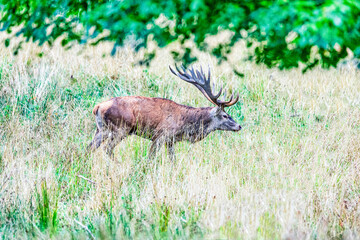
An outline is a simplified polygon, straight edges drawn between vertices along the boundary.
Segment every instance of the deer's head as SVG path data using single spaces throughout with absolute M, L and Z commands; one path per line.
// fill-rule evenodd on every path
M 239 93 L 236 98 L 233 98 L 233 94 L 228 101 L 219 100 L 223 87 L 215 96 L 212 92 L 210 84 L 210 67 L 208 73 L 208 77 L 206 77 L 201 66 L 200 70 L 196 70 L 191 68 L 187 71 L 183 66 L 181 72 L 175 64 L 177 72 L 169 66 L 170 71 L 175 75 L 187 82 L 190 83 L 200 90 L 205 97 L 212 103 L 217 106 L 210 109 L 211 122 L 209 126 L 212 130 L 238 131 L 241 130 L 241 126 L 236 122 L 234 120 L 230 115 L 225 112 L 225 107 L 229 107 L 237 103 L 239 99 Z

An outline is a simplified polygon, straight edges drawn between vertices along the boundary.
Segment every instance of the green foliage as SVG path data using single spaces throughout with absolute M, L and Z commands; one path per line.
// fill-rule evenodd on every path
M 52 44 L 57 38 L 61 37 L 61 44 L 65 47 L 71 47 L 74 42 L 97 44 L 102 41 L 114 41 L 113 55 L 118 46 L 122 46 L 126 41 L 131 40 L 136 51 L 147 47 L 150 40 L 154 40 L 159 47 L 164 47 L 177 40 L 183 47 L 181 51 L 172 51 L 173 59 L 189 64 L 197 59 L 192 50 L 184 45 L 187 40 L 193 40 L 199 50 L 208 52 L 217 57 L 219 62 L 228 61 L 228 56 L 234 48 L 234 44 L 241 39 L 245 39 L 250 50 L 249 58 L 259 63 L 263 63 L 270 67 L 276 66 L 282 69 L 298 67 L 300 62 L 306 65 L 304 71 L 319 64 L 326 68 L 337 64 L 343 58 L 347 56 L 347 49 L 351 50 L 356 57 L 360 57 L 360 3 L 356 0 L 323 0 L 305 1 L 301 0 L 289 1 L 257 1 L 253 0 L 243 1 L 181 0 L 157 1 L 152 0 L 132 1 L 115 1 L 103 0 L 91 1 L 83 0 L 53 1 L 35 0 L 16 0 L 12 1 L 0 0 L 2 11 L 0 23 L 0 30 L 9 32 L 16 36 L 24 36 L 26 41 L 32 40 L 40 45 L 47 43 Z M 205 40 L 207 36 L 215 35 L 224 30 L 228 30 L 232 32 L 231 36 L 225 41 L 210 47 Z M 155 55 L 153 51 L 145 54 L 144 59 L 138 63 L 148 65 Z M 22 41 L 15 48 L 15 54 L 20 50 Z M 10 46 L 10 39 L 5 39 L 5 46 Z
M 41 193 L 38 192 L 36 196 L 37 202 L 37 209 L 39 220 L 39 226 L 42 231 L 46 230 L 50 227 L 51 232 L 55 232 L 56 230 L 58 220 L 57 217 L 57 212 L 58 208 L 56 200 L 55 206 L 51 206 L 50 199 L 49 190 L 46 185 L 46 181 L 41 184 Z

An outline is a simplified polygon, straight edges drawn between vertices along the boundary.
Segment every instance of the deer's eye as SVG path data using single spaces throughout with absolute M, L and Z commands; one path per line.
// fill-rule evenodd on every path
M 227 119 L 229 117 L 227 115 L 223 115 L 223 118 Z

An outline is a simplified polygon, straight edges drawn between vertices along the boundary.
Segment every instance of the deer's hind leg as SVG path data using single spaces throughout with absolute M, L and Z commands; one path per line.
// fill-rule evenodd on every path
M 87 151 L 93 151 L 97 149 L 101 144 L 104 141 L 108 138 L 108 134 L 107 134 L 102 131 L 98 129 L 97 130 L 93 139 L 87 147 Z
M 95 135 L 93 139 L 87 147 L 87 150 L 88 152 L 93 151 L 100 147 L 101 143 L 105 141 L 109 136 L 109 132 L 106 128 L 103 120 L 101 116 L 100 111 L 97 111 L 95 118 L 97 129 Z
M 115 133 L 111 133 L 111 137 L 110 135 L 109 140 L 105 148 L 107 155 L 112 159 L 114 159 L 114 149 L 118 143 L 126 137 L 126 135 L 125 134 L 121 135 Z
M 117 145 L 125 138 L 129 135 L 130 129 L 124 126 L 122 128 L 118 129 L 114 128 L 114 129 L 109 135 L 109 139 L 107 144 L 105 148 L 107 155 L 112 159 L 114 159 L 114 155 L 113 151 L 116 146 Z

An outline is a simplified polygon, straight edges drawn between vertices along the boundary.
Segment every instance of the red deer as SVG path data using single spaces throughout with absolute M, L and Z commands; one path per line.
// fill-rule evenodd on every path
M 179 104 L 168 99 L 137 96 L 132 96 L 116 97 L 95 106 L 93 110 L 95 117 L 97 128 L 96 134 L 88 147 L 89 150 L 96 150 L 106 139 L 108 142 L 106 148 L 106 153 L 113 158 L 113 150 L 116 145 L 126 137 L 133 134 L 152 140 L 152 144 L 149 151 L 149 157 L 153 158 L 159 148 L 164 144 L 166 145 L 169 157 L 174 161 L 174 143 L 185 140 L 189 141 L 193 143 L 201 140 L 214 130 L 240 131 L 241 126 L 233 120 L 231 116 L 225 112 L 224 108 L 234 105 L 239 99 L 239 93 L 234 100 L 233 96 L 227 101 L 218 100 L 222 92 L 222 87 L 216 96 L 212 92 L 210 85 L 210 68 L 207 79 L 201 67 L 200 71 L 192 68 L 188 71 L 183 67 L 183 72 L 175 65 L 177 72 L 169 66 L 171 72 L 183 80 L 197 87 L 208 100 L 217 107 L 204 107 L 196 108 Z

